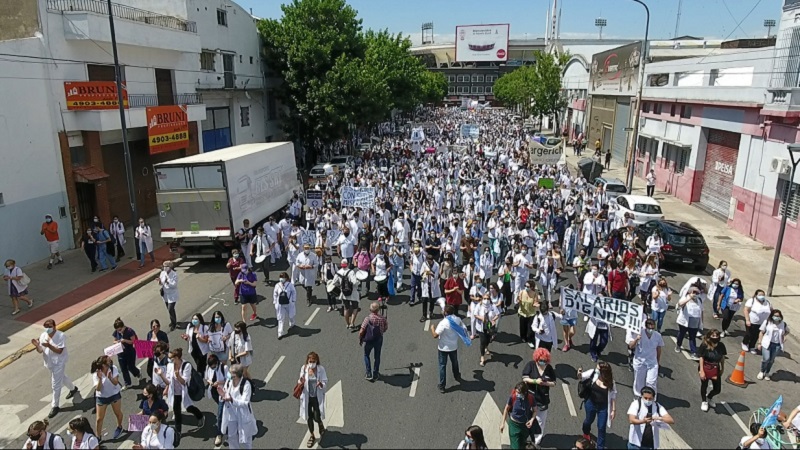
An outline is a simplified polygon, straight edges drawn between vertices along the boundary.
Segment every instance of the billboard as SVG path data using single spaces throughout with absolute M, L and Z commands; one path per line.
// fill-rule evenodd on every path
M 147 107 L 146 112 L 149 147 L 151 155 L 164 152 L 183 149 L 188 147 L 189 143 L 188 114 L 186 105 L 172 105 L 168 106 Z
M 590 71 L 590 79 L 591 93 L 601 93 L 625 95 L 635 95 L 638 88 L 638 74 L 641 58 L 641 42 L 636 42 L 593 55 Z
M 115 82 L 101 81 L 65 81 L 64 86 L 67 110 L 99 110 L 118 109 L 118 99 L 117 86 Z M 126 86 L 122 83 L 123 104 L 125 108 L 128 108 L 128 97 Z
M 506 61 L 508 57 L 508 48 L 510 24 L 490 24 L 488 25 L 478 25 L 456 26 L 455 62 L 493 62 Z

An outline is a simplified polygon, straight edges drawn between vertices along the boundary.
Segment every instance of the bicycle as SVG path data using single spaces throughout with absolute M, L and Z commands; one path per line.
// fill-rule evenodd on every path
M 788 430 L 779 422 L 777 424 L 766 427 L 767 436 L 766 438 L 771 447 L 777 449 L 787 448 L 788 449 L 799 449 L 798 440 L 798 431 L 792 428 Z M 770 408 L 759 408 L 751 414 L 749 425 L 755 423 L 761 424 L 770 413 Z

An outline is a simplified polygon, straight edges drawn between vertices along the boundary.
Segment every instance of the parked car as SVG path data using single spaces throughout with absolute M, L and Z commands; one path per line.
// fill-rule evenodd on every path
M 333 166 L 338 166 L 339 170 L 343 170 L 354 165 L 354 156 L 344 155 L 346 156 L 336 156 L 332 158 L 329 164 Z
M 652 220 L 665 219 L 659 203 L 651 197 L 636 195 L 619 195 L 614 200 L 620 209 L 619 214 L 627 213 L 632 214 L 634 224 L 639 225 Z
M 640 237 L 637 242 L 638 246 L 646 251 L 646 239 L 655 231 L 659 232 L 664 242 L 662 249 L 665 263 L 677 265 L 691 265 L 696 271 L 704 271 L 707 267 L 709 260 L 709 249 L 702 234 L 689 223 L 669 220 L 653 220 L 640 225 L 638 229 Z
M 595 179 L 594 184 L 595 187 L 603 186 L 608 198 L 613 199 L 619 196 L 627 193 L 627 188 L 624 182 L 616 178 L 609 178 L 599 177 Z

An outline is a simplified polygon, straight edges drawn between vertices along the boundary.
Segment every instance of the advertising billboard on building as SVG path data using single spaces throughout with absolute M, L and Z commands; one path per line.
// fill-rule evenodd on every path
M 187 105 L 172 105 L 168 106 L 146 107 L 146 115 L 148 127 L 148 135 L 150 155 L 187 148 L 189 144 L 189 134 Z
M 506 61 L 508 58 L 508 47 L 510 24 L 490 24 L 488 25 L 478 25 L 456 26 L 455 62 L 493 62 Z
M 635 95 L 638 88 L 638 74 L 641 57 L 641 42 L 636 42 L 593 55 L 590 71 L 590 93 L 614 95 Z
M 115 82 L 101 81 L 65 81 L 64 86 L 67 110 L 97 110 L 118 109 L 118 99 L 117 86 Z M 125 86 L 123 83 L 123 106 L 128 109 L 128 94 Z

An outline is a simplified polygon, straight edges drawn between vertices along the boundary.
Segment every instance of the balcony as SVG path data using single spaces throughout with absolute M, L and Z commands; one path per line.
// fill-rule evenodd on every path
M 767 89 L 767 101 L 761 112 L 762 115 L 766 115 L 786 117 L 800 117 L 800 87 L 773 87 Z
M 116 3 L 111 4 L 112 15 L 116 18 L 145 23 L 146 24 L 187 32 L 196 33 L 196 22 L 183 20 L 172 16 L 164 15 Z M 106 15 L 108 14 L 108 6 L 107 2 L 100 0 L 47 0 L 47 10 L 53 12 L 91 12 Z
M 193 105 L 202 104 L 203 102 L 202 94 L 198 93 L 187 93 L 183 94 L 174 94 L 171 99 L 162 95 L 154 94 L 128 94 L 129 108 L 140 108 L 153 106 L 174 105 Z

